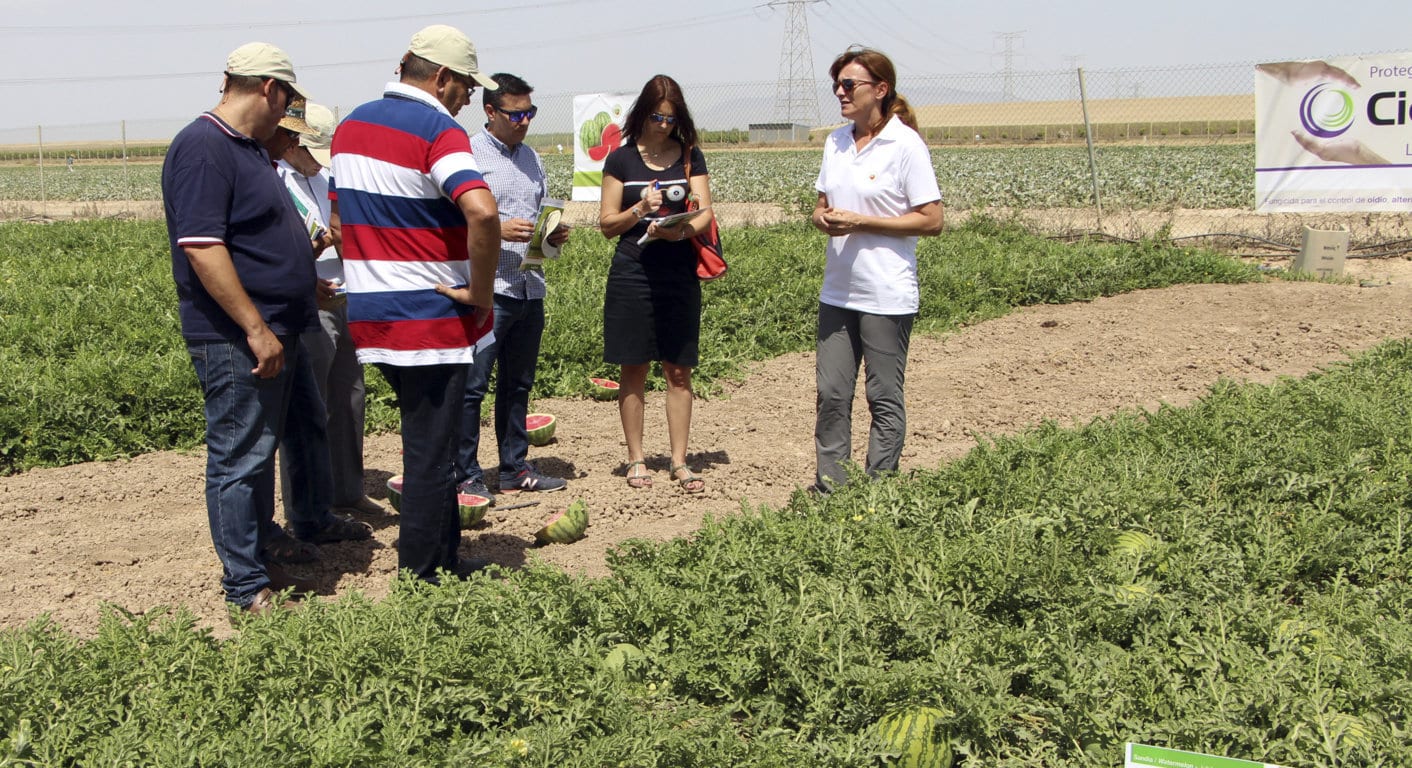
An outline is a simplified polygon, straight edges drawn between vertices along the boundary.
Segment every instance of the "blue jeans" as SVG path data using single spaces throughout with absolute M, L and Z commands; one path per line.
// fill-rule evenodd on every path
M 453 462 L 453 454 L 460 437 L 459 411 L 469 365 L 396 366 L 378 363 L 377 367 L 395 392 L 400 406 L 403 453 L 403 484 L 398 543 L 399 570 L 408 569 L 417 577 L 434 583 L 438 582 L 437 569 L 454 570 L 457 564 L 460 530 Z
M 285 366 L 275 378 L 260 379 L 251 372 L 257 363 L 245 342 L 188 342 L 188 350 L 203 392 L 206 423 L 207 462 L 205 496 L 212 539 L 223 567 L 222 585 L 229 603 L 246 606 L 269 581 L 260 553 L 268 533 L 274 525 L 275 451 L 280 442 L 310 470 L 301 473 L 295 484 L 302 492 L 290 522 L 297 530 L 312 531 L 328 520 L 327 486 L 320 492 L 317 478 L 320 471 L 317 459 L 322 431 L 322 409 L 311 370 L 295 336 L 284 336 Z M 297 427 L 286 432 L 285 424 L 293 404 Z M 323 437 L 323 479 L 327 482 L 327 447 Z
M 494 419 L 500 459 L 499 478 L 506 483 L 529 466 L 526 460 L 529 446 L 525 424 L 545 322 L 543 299 L 522 300 L 495 294 L 494 299 L 494 343 L 476 354 L 467 377 L 462 412 L 461 436 L 456 457 L 456 476 L 458 481 L 483 479 L 483 471 L 478 461 L 481 404 L 487 392 L 492 365 L 498 365 Z

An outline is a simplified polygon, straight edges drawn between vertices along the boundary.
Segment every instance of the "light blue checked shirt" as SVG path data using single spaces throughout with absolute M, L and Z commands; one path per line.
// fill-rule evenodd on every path
M 482 129 L 469 140 L 476 162 L 496 201 L 501 221 L 517 217 L 536 222 L 542 200 L 547 194 L 546 174 L 541 160 L 533 149 L 522 144 L 510 147 Z M 494 288 L 494 293 L 517 299 L 543 299 L 547 293 L 544 273 L 538 270 L 520 270 L 520 263 L 528 249 L 529 243 L 502 241 Z

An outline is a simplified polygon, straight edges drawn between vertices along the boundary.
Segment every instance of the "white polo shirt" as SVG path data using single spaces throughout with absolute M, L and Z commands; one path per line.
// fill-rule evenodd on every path
M 926 203 L 942 200 L 928 148 L 917 133 L 893 115 L 880 133 L 860 152 L 855 149 L 851 123 L 837 129 L 829 135 L 816 188 L 833 208 L 852 211 L 869 216 L 898 217 Z M 864 232 L 830 238 L 820 300 L 824 304 L 872 314 L 901 315 L 916 313 L 919 307 L 916 255 L 917 238 Z

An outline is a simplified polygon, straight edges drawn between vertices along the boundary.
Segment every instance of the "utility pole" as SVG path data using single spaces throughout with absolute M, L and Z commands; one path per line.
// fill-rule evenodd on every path
M 781 50 L 775 111 L 785 122 L 806 124 L 812 127 L 818 123 L 818 95 L 813 71 L 814 65 L 807 19 L 807 6 L 824 0 L 772 0 L 766 5 L 772 8 L 783 7 L 787 9 L 786 29 Z
M 1024 30 L 996 33 L 996 38 L 1004 45 L 1002 70 L 1003 78 L 1003 90 L 1005 99 L 1012 102 L 1015 98 L 1014 85 L 1014 68 L 1016 55 L 1015 44 L 1017 40 L 1023 42 Z

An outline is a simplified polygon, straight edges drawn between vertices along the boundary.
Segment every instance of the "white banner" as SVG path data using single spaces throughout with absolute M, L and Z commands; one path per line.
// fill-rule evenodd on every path
M 1255 79 L 1256 123 L 1256 209 L 1261 212 L 1405 212 L 1412 208 L 1412 116 L 1407 95 L 1412 91 L 1412 52 L 1322 61 L 1291 61 L 1256 65 Z
M 601 194 L 603 160 L 611 151 L 621 145 L 623 124 L 630 106 L 635 98 L 635 94 L 609 93 L 577 95 L 573 99 L 574 133 L 574 168 L 571 200 L 576 201 L 599 201 Z

